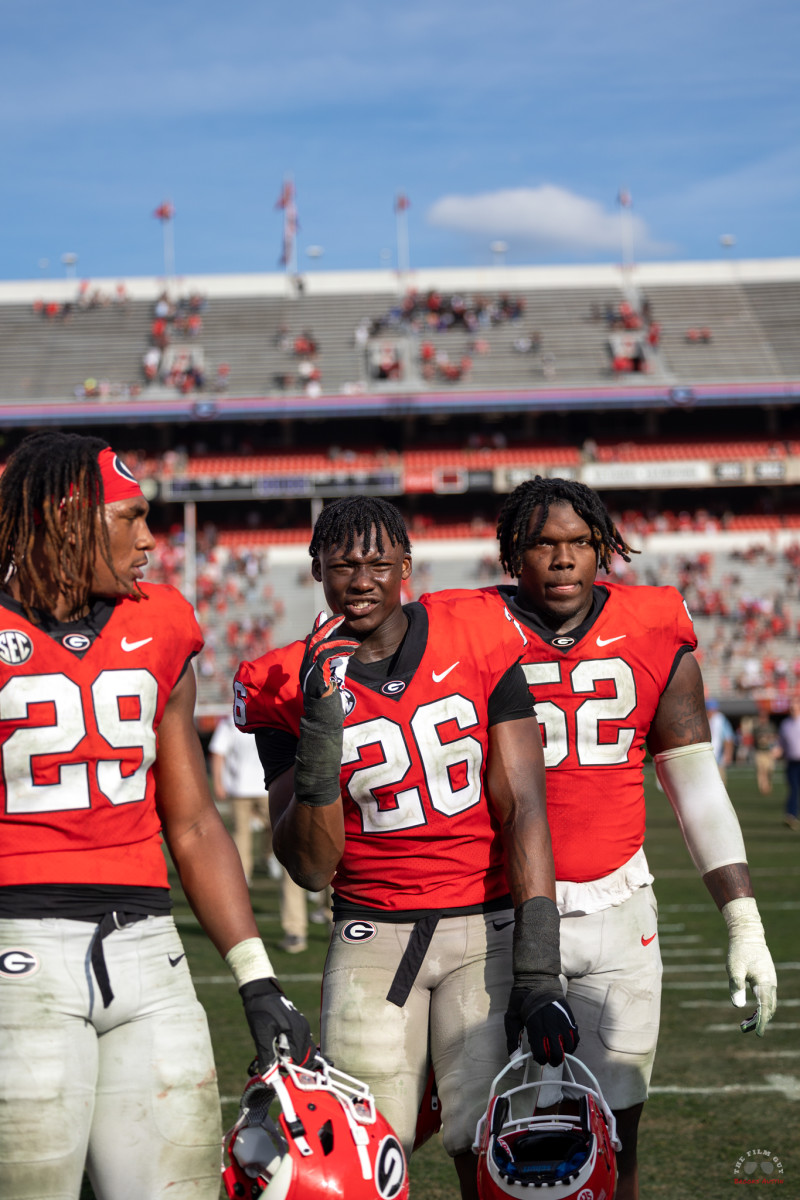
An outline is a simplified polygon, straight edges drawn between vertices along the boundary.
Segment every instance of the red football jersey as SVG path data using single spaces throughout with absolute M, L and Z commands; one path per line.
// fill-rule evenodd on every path
M 596 604 L 607 595 L 601 610 L 577 629 L 559 637 L 545 630 L 513 603 L 516 588 L 492 588 L 502 610 L 509 603 L 516 618 L 524 625 L 528 643 L 523 660 L 544 742 L 547 785 L 547 805 L 557 880 L 582 882 L 601 878 L 624 864 L 643 844 L 645 833 L 645 802 L 643 784 L 645 740 L 681 647 L 696 648 L 697 640 L 686 604 L 674 587 L 627 586 L 605 581 L 595 586 Z
M 99 884 L 168 887 L 152 769 L 157 749 L 157 730 L 168 699 L 190 657 L 204 645 L 191 606 L 173 587 L 143 584 L 146 600 L 123 599 L 106 606 L 95 627 L 84 633 L 85 623 L 61 624 L 47 632 L 7 606 L 0 607 L 0 886 L 31 884 Z
M 367 665 L 350 659 L 343 695 L 346 709 L 341 779 L 346 837 L 345 851 L 332 883 L 339 898 L 393 912 L 467 907 L 503 896 L 507 891 L 499 826 L 490 810 L 484 788 L 488 741 L 488 700 L 500 680 L 521 657 L 526 638 L 512 618 L 495 621 L 496 598 L 477 592 L 456 610 L 432 597 L 425 605 L 408 605 L 410 625 L 390 679 L 377 679 Z M 234 720 L 246 731 L 269 726 L 298 735 L 303 706 L 298 674 L 305 644 L 300 641 L 240 665 L 235 682 Z

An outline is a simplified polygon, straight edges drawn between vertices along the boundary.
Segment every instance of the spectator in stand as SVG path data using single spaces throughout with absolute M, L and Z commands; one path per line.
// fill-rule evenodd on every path
M 166 321 L 162 318 L 156 317 L 152 323 L 150 332 L 152 344 L 156 347 L 161 350 L 165 349 L 169 342 L 168 330 Z
M 310 331 L 304 331 L 295 338 L 293 347 L 295 355 L 302 358 L 316 354 L 318 350 L 318 345 L 313 335 Z
M 154 314 L 155 318 L 165 321 L 169 319 L 173 316 L 173 310 L 166 292 L 158 298 L 154 307 Z
M 790 703 L 789 714 L 781 723 L 779 730 L 780 747 L 783 753 L 788 789 L 783 824 L 793 831 L 800 829 L 800 700 L 794 699 Z
M 145 378 L 148 383 L 152 383 L 157 379 L 161 356 L 161 352 L 156 346 L 151 346 L 145 353 L 143 357 L 143 371 Z
M 719 704 L 716 699 L 707 699 L 706 704 L 712 745 L 714 754 L 723 782 L 725 782 L 728 768 L 733 760 L 735 748 L 735 739 L 734 732 L 729 720 L 720 709 Z

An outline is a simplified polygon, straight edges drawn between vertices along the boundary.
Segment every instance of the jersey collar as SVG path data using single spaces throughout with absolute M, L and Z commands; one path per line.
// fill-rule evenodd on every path
M 499 585 L 497 590 L 513 614 L 529 630 L 545 643 L 564 653 L 568 652 L 573 646 L 582 640 L 591 629 L 604 607 L 610 594 L 607 588 L 601 584 L 594 584 L 592 592 L 592 602 L 589 612 L 582 623 L 565 634 L 558 634 L 542 622 L 537 614 L 520 606 L 517 601 L 517 587 L 508 585 Z
M 388 658 L 364 664 L 353 657 L 349 660 L 347 671 L 347 678 L 369 689 L 390 697 L 399 698 L 405 688 L 399 688 L 395 691 L 385 689 L 388 683 L 396 682 L 408 686 L 420 664 L 427 645 L 428 633 L 428 614 L 426 609 L 416 601 L 403 606 L 403 610 L 408 620 L 408 627 L 400 645 Z
M 65 622 L 56 620 L 51 614 L 37 609 L 32 610 L 37 620 L 30 622 L 21 603 L 6 593 L 0 593 L 0 609 L 5 609 L 14 616 L 23 620 L 45 634 L 80 658 L 86 653 L 110 619 L 116 606 L 116 601 L 101 597 L 92 602 L 89 611 L 85 616 L 74 621 Z M 83 635 L 87 641 L 83 643 L 78 638 L 73 646 L 63 640 L 71 635 Z M 81 649 L 74 648 L 82 645 Z

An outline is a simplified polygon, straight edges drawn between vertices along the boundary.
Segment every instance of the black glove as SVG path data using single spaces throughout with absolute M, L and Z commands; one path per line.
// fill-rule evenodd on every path
M 560 988 L 557 997 L 551 999 L 526 989 L 514 987 L 511 992 L 505 1023 L 508 1053 L 512 1054 L 519 1046 L 522 1032 L 524 1027 L 534 1060 L 541 1065 L 559 1066 L 565 1053 L 572 1054 L 579 1043 L 577 1024 Z
M 519 1047 L 523 1029 L 527 1034 L 531 1052 L 537 1064 L 559 1066 L 565 1053 L 572 1053 L 578 1045 L 579 1037 L 576 1022 L 564 997 L 560 981 L 560 918 L 555 903 L 546 897 L 538 896 L 527 900 L 516 908 L 513 944 L 513 961 L 514 981 L 505 1020 L 508 1053 L 513 1054 Z
M 300 681 L 304 702 L 304 714 L 300 722 L 300 735 L 296 753 L 294 777 L 295 794 L 298 802 L 316 807 L 334 803 L 339 796 L 344 717 L 340 695 L 342 667 L 360 643 L 355 639 L 333 636 L 345 617 L 339 616 L 327 619 L 322 612 L 316 620 L 314 628 L 308 638 L 300 670 Z
M 309 1023 L 284 994 L 274 979 L 266 978 L 251 981 L 242 985 L 239 990 L 244 1005 L 245 1013 L 256 1048 L 259 1073 L 263 1073 L 275 1063 L 279 1053 L 288 1054 L 296 1065 L 307 1065 L 316 1057 L 317 1049 L 312 1037 Z

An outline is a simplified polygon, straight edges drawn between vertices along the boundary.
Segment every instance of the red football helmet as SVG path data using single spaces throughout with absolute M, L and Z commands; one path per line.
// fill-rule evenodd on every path
M 228 1197 L 244 1200 L 318 1200 L 323 1196 L 328 1200 L 407 1200 L 409 1188 L 407 1165 L 402 1147 L 387 1121 L 379 1114 L 367 1085 L 334 1069 L 318 1056 L 313 1070 L 298 1066 L 289 1059 L 282 1059 L 262 1075 L 250 1079 L 242 1097 L 238 1121 L 224 1139 L 228 1165 L 223 1167 L 223 1180 Z M 274 1106 L 274 1120 L 268 1111 Z
M 507 1196 L 519 1197 L 522 1187 L 552 1187 L 560 1200 L 613 1200 L 617 1179 L 615 1151 L 621 1148 L 616 1135 L 616 1122 L 593 1075 L 576 1057 L 565 1056 L 561 1081 L 550 1078 L 533 1082 L 528 1078 L 533 1065 L 532 1054 L 516 1055 L 492 1083 L 487 1113 L 479 1120 L 473 1149 L 479 1153 L 478 1188 L 481 1200 L 500 1200 Z M 576 1113 L 553 1111 L 536 1114 L 542 1087 L 559 1087 L 567 1108 L 577 1109 Z M 523 1082 L 502 1092 L 499 1085 L 508 1072 L 524 1066 Z M 575 1071 L 587 1080 L 579 1084 Z

